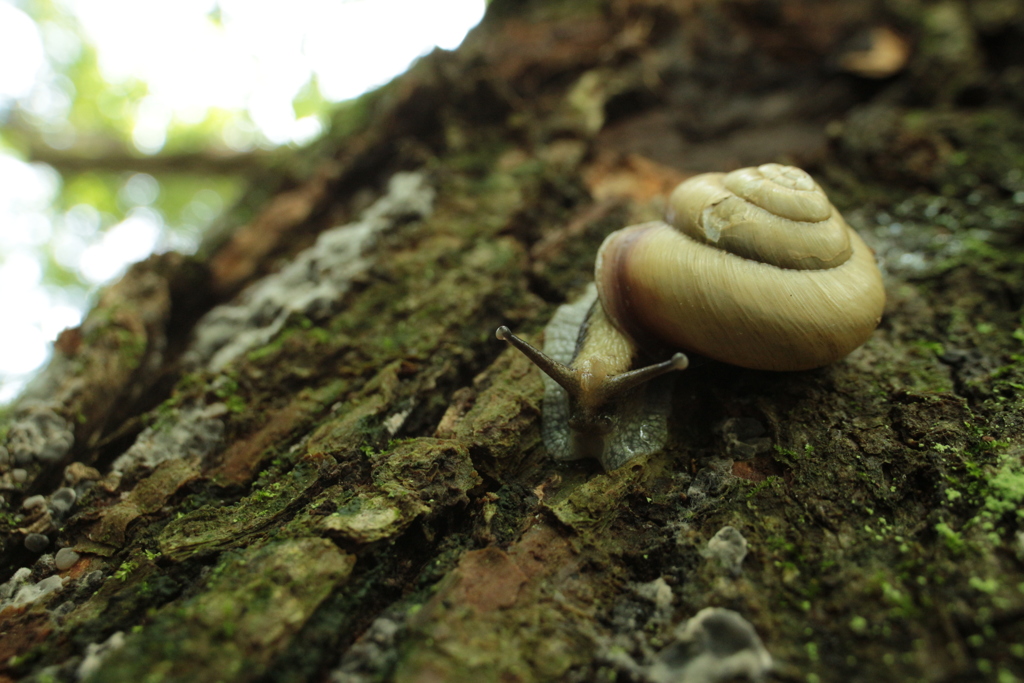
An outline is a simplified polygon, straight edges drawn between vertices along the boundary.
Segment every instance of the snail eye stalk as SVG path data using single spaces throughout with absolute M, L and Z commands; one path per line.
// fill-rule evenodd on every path
M 689 362 L 687 356 L 682 353 L 676 353 L 669 360 L 614 375 L 599 377 L 595 383 L 589 364 L 585 362 L 578 367 L 565 365 L 551 358 L 543 352 L 515 335 L 505 325 L 496 329 L 496 337 L 511 344 L 529 358 L 533 363 L 562 387 L 577 404 L 595 409 L 615 398 L 657 377 L 672 371 L 687 369 Z

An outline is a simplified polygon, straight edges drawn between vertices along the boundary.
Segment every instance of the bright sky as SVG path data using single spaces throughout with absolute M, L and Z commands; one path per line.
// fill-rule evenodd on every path
M 146 82 L 150 93 L 138 103 L 133 140 L 139 151 L 149 154 L 160 152 L 170 123 L 202 121 L 209 107 L 247 111 L 257 130 L 241 121 L 224 131 L 224 144 L 240 151 L 262 144 L 302 143 L 322 132 L 316 117 L 296 118 L 291 101 L 315 73 L 321 93 L 332 102 L 349 99 L 390 80 L 435 46 L 453 50 L 483 15 L 485 0 L 290 0 L 286 3 L 245 0 L 176 0 L 172 2 L 140 2 L 136 0 L 56 0 L 76 16 L 98 51 L 101 71 L 110 83 L 136 78 Z M 137 173 L 122 188 L 119 199 L 129 209 L 127 219 L 103 232 L 98 212 L 85 204 L 59 214 L 50 207 L 60 188 L 60 177 L 47 166 L 27 164 L 0 150 L 0 345 L 0 405 L 11 400 L 48 357 L 57 332 L 80 322 L 86 302 L 42 287 L 41 245 L 51 244 L 56 260 L 98 286 L 120 276 L 129 265 L 156 250 L 194 250 L 197 240 L 169 233 L 159 213 L 149 207 L 158 196 L 159 186 L 152 177 Z M 75 136 L 65 118 L 70 104 L 67 81 L 53 69 L 74 60 L 82 47 L 74 35 L 50 22 L 39 27 L 19 9 L 19 0 L 0 0 L 0 121 L 13 102 L 40 119 L 46 139 L 59 146 Z M 220 210 L 218 196 L 196 197 L 194 213 L 209 220 Z M 210 18 L 219 11 L 219 23 Z

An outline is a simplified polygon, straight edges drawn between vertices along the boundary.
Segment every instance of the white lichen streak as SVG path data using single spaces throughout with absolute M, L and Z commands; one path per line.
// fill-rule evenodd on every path
M 132 446 L 113 462 L 112 471 L 123 475 L 131 473 L 140 468 L 153 469 L 165 461 L 190 455 L 201 459 L 217 450 L 223 441 L 225 426 L 223 418 L 229 411 L 225 404 L 219 402 L 208 405 L 188 406 L 180 409 L 173 424 L 169 426 L 150 426 L 139 434 Z
M 240 356 L 271 341 L 284 327 L 290 315 L 301 314 L 312 320 L 323 319 L 332 314 L 355 278 L 367 271 L 373 260 L 365 256 L 383 233 L 411 218 L 424 218 L 432 212 L 435 192 L 422 173 L 396 173 L 390 180 L 387 193 L 363 212 L 358 221 L 326 230 L 312 247 L 302 252 L 290 263 L 276 273 L 265 277 L 245 290 L 236 301 L 212 309 L 197 325 L 194 342 L 186 355 L 186 362 L 194 367 L 203 366 L 214 372 L 220 371 Z
M 57 404 L 29 401 L 20 407 L 8 431 L 6 447 L 0 453 L 0 468 L 5 470 L 13 465 L 27 465 L 34 460 L 46 464 L 59 462 L 74 444 L 74 434 L 72 426 L 56 412 Z
M 32 572 L 29 568 L 24 567 L 17 570 L 9 580 L 0 586 L 0 612 L 10 606 L 19 607 L 30 604 L 53 593 L 61 591 L 69 580 L 57 575 L 52 575 L 33 584 L 27 583 Z
M 99 670 L 104 659 L 110 654 L 120 649 L 124 646 L 126 639 L 123 632 L 119 631 L 113 634 L 105 641 L 101 643 L 91 643 L 87 645 L 82 661 L 76 671 L 77 681 L 83 681 Z
M 290 315 L 302 315 L 313 321 L 323 320 L 335 312 L 354 279 L 367 271 L 374 261 L 369 253 L 381 235 L 405 221 L 426 217 L 432 210 L 435 192 L 421 173 L 396 173 L 389 181 L 388 192 L 363 212 L 358 221 L 324 231 L 313 246 L 301 252 L 278 272 L 265 277 L 242 292 L 236 301 L 213 308 L 197 324 L 194 340 L 184 355 L 188 367 L 218 373 L 247 352 L 269 343 L 284 327 Z M 200 404 L 180 408 L 171 427 L 165 424 L 145 429 L 130 448 L 113 463 L 113 472 L 127 474 L 140 468 L 151 469 L 170 459 L 197 456 L 201 459 L 218 451 L 224 436 L 224 416 L 229 412 L 224 403 Z

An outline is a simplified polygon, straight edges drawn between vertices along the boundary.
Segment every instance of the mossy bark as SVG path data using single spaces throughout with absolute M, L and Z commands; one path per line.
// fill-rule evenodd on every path
M 103 681 L 640 680 L 677 625 L 707 606 L 728 607 L 751 622 L 773 656 L 779 681 L 1024 679 L 1024 359 L 1021 315 L 1024 238 L 1023 4 L 1012 0 L 920 2 L 623 2 L 491 3 L 485 20 L 456 52 L 430 54 L 392 84 L 339 111 L 332 134 L 300 155 L 309 180 L 276 196 L 245 225 L 211 239 L 199 258 L 151 257 L 105 293 L 81 330 L 62 335 L 52 366 L 31 393 L 74 430 L 74 445 L 59 462 L 7 463 L 4 473 L 5 580 L 27 565 L 35 582 L 56 571 L 22 544 L 30 530 L 80 553 L 60 591 L 0 611 L 0 677 Z M 595 248 L 610 230 L 660 215 L 667 190 L 688 174 L 772 161 L 795 162 L 811 171 L 881 259 L 889 302 L 881 326 L 865 346 L 829 368 L 783 375 L 707 363 L 680 376 L 673 399 L 670 442 L 665 451 L 612 472 L 550 462 L 540 441 L 541 378 L 527 360 L 492 337 L 501 323 L 535 340 L 553 310 L 589 282 Z M 291 261 L 326 229 L 356 220 L 396 172 L 416 170 L 437 193 L 430 214 L 393 223 L 367 251 L 329 316 L 292 315 L 270 341 L 217 370 L 184 362 L 199 315 Z M 143 435 L 152 439 L 183 432 L 175 457 L 117 478 L 111 464 Z M 737 574 L 708 558 L 706 544 L 724 525 L 740 530 L 750 549 Z M 889 74 L 868 74 L 854 56 L 871 50 L 882 28 L 908 51 L 905 63 L 889 54 Z M 68 517 L 20 503 L 63 484 L 80 492 Z M 7 419 L 33 409 L 26 399 Z

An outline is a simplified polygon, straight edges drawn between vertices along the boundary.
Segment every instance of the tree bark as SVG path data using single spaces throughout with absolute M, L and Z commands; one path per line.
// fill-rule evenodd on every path
M 457 52 L 434 52 L 386 87 L 339 112 L 330 135 L 301 154 L 313 171 L 302 184 L 278 193 L 248 222 L 209 242 L 199 256 L 153 255 L 104 292 L 82 327 L 63 333 L 48 370 L 10 411 L 0 432 L 5 540 L 0 591 L 0 677 L 45 681 L 706 681 L 762 675 L 770 652 L 772 680 L 1017 680 L 1024 676 L 1024 444 L 1021 287 L 1024 144 L 1020 1 L 812 3 L 808 0 L 634 1 L 534 3 L 497 0 Z M 593 463 L 554 464 L 540 441 L 540 374 L 522 355 L 493 338 L 502 323 L 535 342 L 557 304 L 573 298 L 591 279 L 595 249 L 611 230 L 662 215 L 668 190 L 690 174 L 769 162 L 797 163 L 811 172 L 879 256 L 889 297 L 882 324 L 867 344 L 833 366 L 805 372 L 757 372 L 709 362 L 678 377 L 667 448 L 609 473 Z

